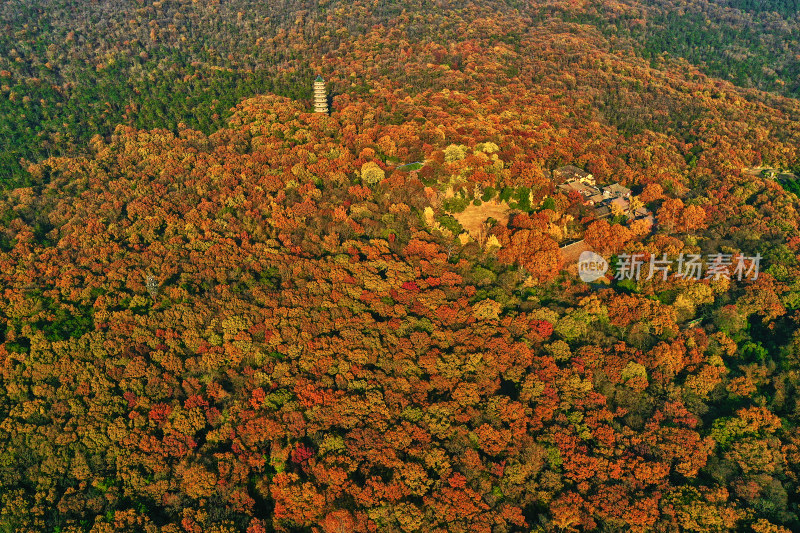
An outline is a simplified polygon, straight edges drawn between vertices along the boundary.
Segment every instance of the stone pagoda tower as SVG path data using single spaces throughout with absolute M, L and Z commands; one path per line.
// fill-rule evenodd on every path
M 314 81 L 314 111 L 318 113 L 328 113 L 328 109 L 327 96 L 324 79 L 319 74 Z

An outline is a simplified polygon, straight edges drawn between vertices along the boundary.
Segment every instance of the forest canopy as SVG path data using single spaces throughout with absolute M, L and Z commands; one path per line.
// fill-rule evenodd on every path
M 1 6 L 0 113 L 6 186 L 0 208 L 0 530 L 18 532 L 269 532 L 794 531 L 800 529 L 800 369 L 799 198 L 754 167 L 791 168 L 798 163 L 800 105 L 790 91 L 764 93 L 710 67 L 647 52 L 658 24 L 669 22 L 673 3 L 436 2 L 199 3 L 167 0 L 124 3 L 55 1 L 49 10 L 18 0 Z M 613 261 L 630 253 L 650 257 L 724 253 L 762 257 L 758 279 L 644 279 L 584 284 L 561 250 L 577 240 Z M 559 188 L 552 171 L 567 164 L 591 174 L 600 186 L 619 184 L 654 218 L 652 227 L 622 210 L 602 219 L 586 201 Z M 792 13 L 729 1 L 726 13 L 777 24 Z M 317 73 L 326 80 L 332 111 L 312 113 L 311 86 Z M 685 15 L 713 8 L 695 1 Z

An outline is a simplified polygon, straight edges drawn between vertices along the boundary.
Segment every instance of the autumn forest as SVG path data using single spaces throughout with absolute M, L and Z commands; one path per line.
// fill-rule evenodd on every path
M 800 196 L 800 23 L 796 1 L 563 0 L 371 1 L 10 0 L 0 5 L 0 309 L 0 532 L 55 533 L 459 533 L 800 531 Z M 621 260 L 715 255 L 761 259 L 757 276 L 622 275 Z M 584 282 L 569 251 L 577 246 L 608 259 L 609 273 L 599 281 Z M 621 196 L 590 199 L 559 176 L 574 166 L 582 178 Z M 313 81 L 323 78 L 329 111 L 314 112 Z

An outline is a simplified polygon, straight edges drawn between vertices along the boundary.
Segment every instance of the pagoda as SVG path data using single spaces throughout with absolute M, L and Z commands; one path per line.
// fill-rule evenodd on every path
M 327 93 L 326 92 L 324 79 L 319 74 L 314 81 L 314 111 L 318 113 L 328 113 Z

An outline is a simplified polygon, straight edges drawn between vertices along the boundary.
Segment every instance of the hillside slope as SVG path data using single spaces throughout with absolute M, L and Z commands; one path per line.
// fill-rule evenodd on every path
M 309 13 L 278 39 L 258 45 L 295 55 L 278 69 L 293 85 L 309 87 L 312 73 L 322 73 L 333 96 L 331 115 L 313 114 L 305 92 L 244 98 L 213 128 L 176 120 L 168 129 L 117 125 L 106 137 L 98 126 L 76 153 L 26 165 L 29 184 L 7 191 L 0 205 L 0 527 L 18 532 L 321 532 L 738 531 L 789 531 L 799 529 L 799 371 L 798 198 L 768 179 L 741 173 L 743 167 L 795 164 L 800 140 L 798 102 L 707 77 L 684 61 L 641 58 L 627 42 L 590 25 L 514 3 L 440 4 L 441 10 L 387 3 L 380 9 L 308 5 Z M 560 250 L 570 233 L 606 256 L 738 253 L 763 258 L 758 280 L 618 279 L 605 288 L 591 286 L 564 272 Z M 548 171 L 568 163 L 591 171 L 601 184 L 621 182 L 656 215 L 653 233 L 620 217 L 598 221 L 578 197 L 559 193 Z M 498 198 L 512 207 L 510 221 L 487 222 L 485 243 L 466 239 L 452 212 Z M 171 14 L 215 8 L 165 2 L 142 6 L 140 25 L 161 8 Z

